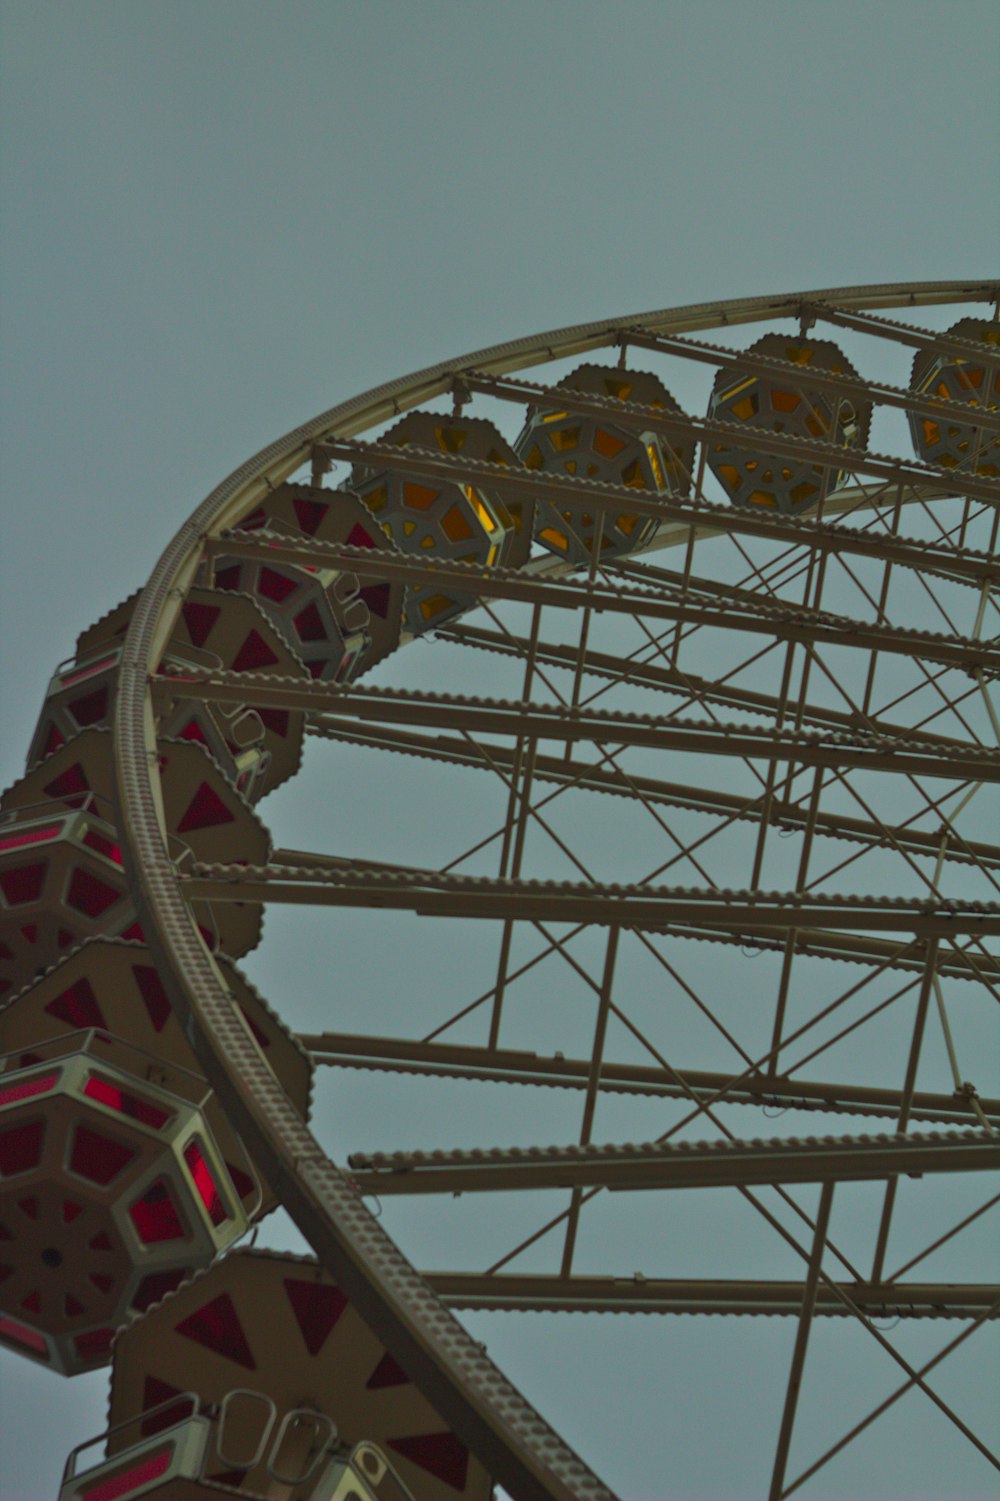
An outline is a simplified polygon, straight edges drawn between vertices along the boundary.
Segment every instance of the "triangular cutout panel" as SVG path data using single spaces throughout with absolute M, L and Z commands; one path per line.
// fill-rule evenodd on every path
M 310 1281 L 285 1278 L 284 1286 L 308 1351 L 312 1356 L 317 1354 L 347 1306 L 347 1299 L 339 1288 Z
M 329 639 L 328 633 L 325 627 L 317 605 L 314 600 L 306 606 L 300 613 L 295 616 L 294 623 L 299 636 L 304 642 L 323 641 Z
M 175 1328 L 179 1334 L 248 1369 L 255 1370 L 256 1365 L 231 1298 L 228 1294 L 222 1294 L 180 1322 Z
M 347 537 L 347 545 L 362 547 L 370 549 L 375 548 L 376 542 L 370 533 L 359 523 L 355 523 Z
M 202 782 L 177 827 L 179 834 L 235 821 L 235 814 L 229 809 L 211 786 L 206 782 Z
M 44 792 L 51 798 L 69 801 L 71 798 L 76 799 L 79 795 L 89 791 L 89 783 L 80 763 L 76 763 L 43 787 Z
M 382 582 L 367 585 L 359 590 L 359 597 L 368 607 L 371 612 L 382 619 L 388 619 L 391 592 L 389 583 Z
M 162 1411 L 144 1420 L 140 1430 L 144 1436 L 150 1436 L 170 1427 L 190 1415 L 190 1402 L 184 1402 L 165 1407 Z M 143 1412 L 156 1407 L 174 1397 L 183 1396 L 181 1389 L 154 1376 L 147 1375 L 144 1380 L 142 1406 Z
M 446 1431 L 388 1440 L 388 1447 L 459 1492 L 465 1490 L 468 1468 L 468 1452 L 453 1433 Z
M 67 1024 L 72 1028 L 105 1028 L 107 1024 L 91 985 L 85 977 L 81 977 L 45 1006 L 46 1013 Z
M 263 565 L 259 571 L 257 588 L 259 595 L 280 605 L 302 586 L 302 576 L 296 578 Z
M 251 671 L 276 664 L 279 659 L 256 630 L 252 629 L 241 646 L 232 664 L 232 670 L 236 672 Z
M 197 647 L 202 647 L 215 625 L 221 612 L 221 607 L 207 604 L 188 601 L 182 607 L 183 619 L 192 644 Z
M 386 1351 L 366 1383 L 366 1389 L 373 1390 L 408 1384 L 410 1379 L 399 1365 L 390 1352 Z
M 265 728 L 282 738 L 287 738 L 290 718 L 289 711 L 272 709 L 258 705 L 256 710 Z
M 314 535 L 327 512 L 329 508 L 326 503 L 305 497 L 293 497 L 293 504 L 297 519 L 302 530 L 309 535 Z
M 225 1166 L 235 1189 L 241 1200 L 247 1199 L 256 1189 L 255 1181 L 246 1172 L 227 1160 Z
M 57 725 L 53 722 L 49 727 L 43 746 L 42 754 L 43 759 L 52 753 L 64 744 L 64 738 Z

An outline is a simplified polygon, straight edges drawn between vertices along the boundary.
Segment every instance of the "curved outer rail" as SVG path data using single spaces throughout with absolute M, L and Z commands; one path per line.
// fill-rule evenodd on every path
M 214 1089 L 261 1170 L 321 1261 L 444 1418 L 515 1500 L 609 1501 L 612 1494 L 509 1382 L 408 1262 L 288 1103 L 231 1003 L 223 977 L 205 948 L 178 886 L 166 841 L 156 773 L 156 728 L 148 686 L 199 561 L 205 539 L 232 524 L 265 493 L 300 467 L 317 439 L 353 436 L 445 391 L 464 368 L 496 375 L 603 347 L 631 324 L 648 332 L 681 333 L 797 314 L 804 303 L 852 310 L 995 300 L 1000 286 L 986 281 L 853 287 L 701 304 L 578 325 L 487 348 L 382 385 L 325 412 L 259 451 L 212 491 L 170 542 L 153 570 L 134 611 L 123 651 L 114 724 L 114 754 L 120 835 L 128 879 L 168 994 Z

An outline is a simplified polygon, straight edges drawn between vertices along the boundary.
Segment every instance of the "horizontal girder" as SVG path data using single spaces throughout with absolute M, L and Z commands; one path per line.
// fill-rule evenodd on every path
M 712 788 L 669 782 L 606 766 L 540 754 L 535 757 L 533 772 L 535 779 L 578 790 L 616 796 L 754 822 L 760 821 L 760 803 Z M 512 771 L 517 754 L 511 745 L 500 743 L 481 748 L 460 737 L 425 735 L 413 730 L 383 727 L 368 729 L 331 718 L 313 720 L 308 731 L 318 737 L 373 749 L 395 752 L 492 772 Z M 813 819 L 817 834 L 875 847 L 893 846 L 911 853 L 990 868 L 1000 865 L 1000 846 L 974 841 L 948 841 L 942 854 L 941 832 L 933 833 L 887 825 L 838 813 L 820 812 Z M 808 806 L 772 797 L 769 821 L 782 830 L 803 829 L 809 820 Z
M 724 682 L 717 682 L 660 660 L 625 658 L 596 650 L 589 643 L 580 668 L 583 674 L 626 686 L 645 688 L 686 697 L 694 703 L 709 703 L 775 717 L 783 706 L 778 696 Z M 962 747 L 967 742 L 922 726 L 918 728 L 887 720 L 873 710 L 862 720 L 859 714 L 820 703 L 809 702 L 795 705 L 796 718 L 808 727 L 855 731 L 861 728 L 889 737 L 910 737 L 952 748 Z M 472 624 L 463 620 L 438 628 L 438 637 L 474 648 L 526 659 L 531 642 L 514 634 Z M 574 669 L 580 656 L 577 646 L 540 640 L 534 648 L 537 663 Z
M 1000 751 L 976 747 L 949 748 L 945 754 L 936 745 L 871 735 L 863 731 L 837 732 L 781 730 L 706 721 L 683 721 L 676 718 L 467 697 L 423 691 L 362 686 L 347 687 L 300 679 L 261 676 L 254 678 L 254 703 L 340 719 L 453 730 L 461 734 L 487 734 L 543 740 L 596 742 L 658 750 L 727 756 L 847 770 L 881 771 L 982 782 L 1000 781 Z M 246 674 L 208 668 L 184 668 L 158 681 L 158 692 L 179 692 L 206 701 L 241 704 L 247 700 Z
M 476 1273 L 429 1271 L 423 1275 L 446 1304 L 457 1309 L 528 1311 L 800 1316 L 804 1285 L 795 1281 L 648 1278 L 637 1273 L 632 1278 Z M 975 1318 L 989 1310 L 991 1319 L 1000 1316 L 1000 1284 L 904 1283 L 855 1283 L 841 1285 L 850 1303 L 868 1318 Z M 815 1315 L 850 1316 L 854 1311 L 837 1296 L 836 1288 L 821 1281 L 816 1294 Z
M 799 545 L 823 552 L 849 554 L 893 562 L 925 573 L 928 569 L 954 577 L 984 582 L 1000 579 L 1000 560 L 987 553 L 875 531 L 865 531 L 834 522 L 807 517 L 764 515 L 731 505 L 657 494 L 563 475 L 526 470 L 522 472 L 472 459 L 461 460 L 429 451 L 405 449 L 407 472 L 452 483 L 473 483 L 487 490 L 549 500 L 556 504 L 620 511 L 646 516 L 676 527 L 677 541 L 685 540 L 693 527 L 698 533 L 732 533 L 768 538 L 782 545 Z M 336 445 L 340 457 L 384 467 L 401 462 L 401 451 L 390 446 L 347 442 Z M 310 560 L 323 553 L 323 544 L 313 543 L 309 550 Z M 368 570 L 376 572 L 376 558 L 368 554 Z M 216 551 L 224 551 L 217 541 L 212 544 Z M 386 553 L 377 554 L 378 561 L 386 560 Z M 340 549 L 328 549 L 332 557 Z
M 366 1035 L 325 1032 L 298 1036 L 318 1064 L 546 1087 L 585 1089 L 593 1069 L 590 1058 L 550 1057 L 524 1051 Z M 721 1096 L 725 1103 L 872 1116 L 898 1116 L 903 1100 L 899 1090 L 852 1084 L 757 1074 L 736 1075 L 713 1071 L 621 1063 L 603 1060 L 596 1086 L 603 1092 L 687 1099 L 692 1091 L 702 1096 Z M 959 1125 L 974 1117 L 968 1096 L 915 1091 L 911 1103 L 910 1118 Z M 977 1100 L 987 1118 L 1000 1126 L 1000 1099 Z
M 489 568 L 442 559 L 433 561 L 408 557 L 390 557 L 367 549 L 297 540 L 292 542 L 279 534 L 256 532 L 251 539 L 228 536 L 212 541 L 208 550 L 214 556 L 265 559 L 272 565 L 333 566 L 350 570 L 364 578 L 404 582 L 413 587 L 436 586 L 471 598 L 506 600 L 563 609 L 632 616 L 746 632 L 780 640 L 824 643 L 902 655 L 986 672 L 1000 672 L 1000 649 L 994 643 L 857 620 L 828 612 L 811 612 L 791 602 L 777 602 L 748 593 L 744 599 L 721 602 L 690 596 L 678 589 L 589 583 L 511 569 Z
M 912 935 L 919 939 L 965 935 L 984 937 L 1000 934 L 1000 904 L 957 900 L 924 900 L 667 887 L 622 886 L 449 876 L 422 870 L 379 871 L 359 868 L 323 870 L 270 866 L 194 864 L 190 874 L 179 875 L 179 886 L 189 900 L 257 901 L 403 910 L 427 916 L 601 924 L 641 929 L 664 929 L 676 923 L 705 925 L 741 934 L 808 929 L 855 930 Z
M 915 349 L 922 349 L 980 363 L 996 364 L 996 357 L 985 344 L 952 333 L 933 331 L 905 324 L 870 313 L 860 313 L 851 309 L 833 306 L 827 302 L 805 300 L 800 305 L 799 317 L 815 319 L 871 335 L 880 339 L 889 339 Z M 997 293 L 995 289 L 990 300 L 996 301 Z
M 1000 432 L 1000 413 L 941 398 L 930 398 L 877 380 L 869 381 L 811 366 L 804 367 L 793 362 L 750 350 L 737 351 L 700 340 L 660 334 L 651 334 L 637 328 L 630 328 L 620 333 L 621 344 L 678 356 L 698 362 L 763 376 L 780 378 L 798 388 L 803 388 L 857 401 L 868 400 L 925 416 L 968 423 L 971 417 L 978 427 Z M 562 391 L 556 393 L 556 400 L 562 401 Z M 470 389 L 475 390 L 479 387 L 470 381 Z M 614 411 L 613 400 L 607 404 Z M 970 341 L 959 341 L 967 347 Z M 936 336 L 931 336 L 936 346 Z
M 665 437 L 728 444 L 797 462 L 828 466 L 834 471 L 872 477 L 888 485 L 918 489 L 930 487 L 996 504 L 1000 499 L 1000 481 L 840 445 L 802 438 L 737 421 L 695 418 L 684 414 L 659 411 L 650 426 Z M 578 498 L 614 496 L 616 506 L 626 499 L 633 513 L 657 499 L 655 492 L 601 484 L 538 470 L 517 470 L 498 465 L 408 447 L 403 451 L 391 444 L 334 439 L 316 445 L 316 452 L 325 459 L 350 462 L 372 469 L 404 469 L 410 473 L 448 479 L 464 474 L 467 482 L 482 480 L 502 493 L 571 499 L 574 489 Z M 661 496 L 657 512 L 644 511 L 671 519 L 669 512 L 686 503 L 674 497 Z M 735 507 L 725 506 L 726 516 L 747 514 Z
M 864 964 L 892 971 L 922 973 L 926 966 L 920 954 L 901 946 L 899 940 L 883 939 L 870 935 L 829 931 L 810 933 L 797 928 L 794 943 L 795 951 L 804 956 Z M 971 952 L 942 945 L 938 951 L 936 970 L 939 976 L 980 982 L 989 977 L 1000 978 L 1000 957 L 978 948 Z M 745 946 L 745 940 L 740 934 L 707 924 L 697 927 L 678 923 L 671 926 L 671 937 Z M 784 952 L 786 941 L 784 937 L 759 932 L 753 935 L 752 946 L 763 951 Z
M 594 1144 L 541 1148 L 489 1148 L 449 1151 L 354 1154 L 348 1159 L 359 1190 L 380 1195 L 481 1192 L 601 1187 L 616 1191 L 733 1187 L 764 1184 L 862 1181 L 928 1173 L 984 1171 L 1000 1169 L 1000 1134 L 968 1130 L 950 1133 L 757 1140 L 734 1139 L 709 1142 Z

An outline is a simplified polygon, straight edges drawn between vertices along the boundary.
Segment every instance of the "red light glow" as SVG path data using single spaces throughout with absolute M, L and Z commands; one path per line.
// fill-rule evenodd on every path
M 122 865 L 122 857 L 120 847 L 110 839 L 100 834 L 96 830 L 90 829 L 85 834 L 83 840 L 84 845 L 95 850 L 117 864 Z
M 62 824 L 46 826 L 40 829 L 29 830 L 0 840 L 0 852 L 10 849 L 34 844 L 58 838 L 62 830 Z
M 184 1238 L 184 1228 L 166 1181 L 158 1178 L 129 1208 L 129 1214 L 141 1241 L 145 1244 L 155 1244 Z
M 173 1454 L 173 1445 L 169 1445 L 153 1455 L 148 1456 L 139 1463 L 117 1474 L 82 1492 L 79 1501 L 113 1501 L 132 1492 L 165 1474 Z
M 0 1107 L 22 1099 L 28 1098 L 50 1091 L 60 1076 L 56 1073 L 43 1076 L 37 1076 L 21 1083 L 4 1088 L 0 1088 Z
M 119 1087 L 106 1078 L 92 1074 L 85 1085 L 84 1095 L 134 1120 L 158 1130 L 170 1119 L 172 1113 Z
M 209 1168 L 196 1141 L 192 1139 L 184 1149 L 183 1157 L 197 1192 L 207 1211 L 213 1226 L 217 1226 L 230 1216 Z
M 48 1360 L 48 1351 L 45 1339 L 34 1331 L 6 1317 L 0 1317 L 0 1336 L 25 1347 Z
M 64 689 L 76 683 L 83 681 L 116 664 L 118 659 L 118 652 L 96 663 L 87 666 L 80 670 L 62 677 L 59 685 Z

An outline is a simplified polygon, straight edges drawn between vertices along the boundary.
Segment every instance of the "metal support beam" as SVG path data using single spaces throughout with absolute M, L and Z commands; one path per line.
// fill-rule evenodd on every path
M 869 623 L 838 615 L 805 611 L 791 602 L 786 605 L 765 598 L 723 604 L 701 599 L 688 599 L 661 588 L 612 587 L 564 579 L 527 571 L 485 567 L 442 559 L 432 562 L 414 558 L 394 558 L 364 549 L 294 541 L 278 536 L 273 545 L 266 539 L 278 534 L 255 533 L 251 541 L 230 539 L 207 545 L 211 555 L 259 559 L 264 555 L 270 563 L 297 566 L 338 566 L 378 580 L 402 581 L 413 586 L 438 585 L 479 600 L 496 599 L 608 614 L 620 614 L 745 632 L 774 639 L 824 643 L 904 655 L 991 673 L 1000 672 L 1000 649 L 988 643 L 924 631 Z
M 906 461 L 832 443 L 801 438 L 736 421 L 712 420 L 660 411 L 654 428 L 669 438 L 728 444 L 744 449 L 750 446 L 775 457 L 827 466 L 835 471 L 872 477 L 889 484 L 917 488 L 929 486 L 996 504 L 1000 497 L 1000 482 L 975 474 L 959 473 L 916 461 Z M 441 477 L 465 471 L 467 484 L 481 469 L 501 492 L 542 494 L 555 476 L 537 471 L 517 471 L 464 459 L 439 467 L 431 452 L 376 443 L 332 439 L 316 446 L 325 457 L 377 470 L 392 468 Z M 616 488 L 593 484 L 586 486 L 596 494 Z M 617 490 L 626 497 L 637 491 Z M 436 465 L 434 469 L 427 468 L 427 460 Z
M 828 931 L 823 933 L 798 931 L 797 950 L 800 955 L 872 965 L 889 970 L 923 973 L 924 958 L 911 952 L 902 952 L 898 941 Z M 950 948 L 938 962 L 938 974 L 981 983 L 988 976 L 1000 977 L 1000 956 L 978 951 L 974 956 L 959 948 Z M 708 927 L 697 928 L 676 924 L 671 927 L 672 936 L 702 941 L 742 944 L 746 941 L 740 935 Z M 758 932 L 752 940 L 757 949 L 783 953 L 786 940 Z
M 306 712 L 326 723 L 334 719 L 451 730 L 466 736 L 487 734 L 538 741 L 598 742 L 651 749 L 792 763 L 843 770 L 882 771 L 960 781 L 1000 782 L 1000 750 L 970 746 L 944 749 L 933 743 L 874 735 L 862 730 L 833 732 L 760 728 L 756 726 L 608 711 L 365 686 L 348 687 L 298 679 L 267 676 L 253 681 L 253 704 Z M 206 702 L 243 704 L 250 690 L 244 673 L 206 668 L 184 668 L 156 680 L 157 697 L 193 698 Z
M 541 1056 L 530 1052 L 332 1032 L 299 1035 L 298 1041 L 311 1053 L 316 1064 L 401 1072 L 435 1077 L 472 1079 L 503 1084 L 585 1089 L 590 1067 L 590 1059 Z M 688 1090 L 725 1097 L 725 1103 L 879 1117 L 898 1116 L 901 1098 L 900 1091 L 853 1084 L 749 1074 L 744 1076 L 678 1067 L 676 1071 L 688 1088 L 660 1067 L 604 1061 L 598 1083 L 601 1092 L 646 1095 L 668 1098 L 688 1098 Z M 967 1095 L 918 1091 L 913 1096 L 912 1118 L 959 1126 L 969 1124 L 973 1114 Z M 978 1102 L 990 1124 L 1000 1127 L 1000 1099 L 982 1099 Z
M 916 1008 L 905 1077 L 901 1094 L 900 1112 L 897 1121 L 897 1133 L 907 1133 L 925 1028 L 937 965 L 938 941 L 932 938 L 928 944 L 925 966 Z M 893 1211 L 898 1187 L 898 1179 L 892 1176 L 886 1186 L 883 1208 L 878 1230 L 873 1265 L 872 1280 L 881 1280 Z
M 781 1494 L 782 1498 L 789 1496 L 898 1400 L 916 1387 L 923 1391 L 995 1469 L 1000 1470 L 1000 1460 L 927 1384 L 924 1378 L 939 1364 L 1000 1310 L 1000 1304 L 984 1310 L 956 1337 L 949 1342 L 918 1369 L 904 1365 L 908 1372 L 907 1380 L 874 1408 L 860 1421 L 795 1478 Z
M 594 1040 L 585 1091 L 584 1105 L 578 1150 L 586 1151 L 590 1142 L 598 1098 L 608 1020 L 612 1003 L 612 988 L 620 933 L 618 927 L 612 926 L 608 933 L 604 968 L 598 1003 Z M 581 1192 L 582 1185 L 574 1182 L 569 1212 L 567 1218 L 561 1273 L 564 1277 L 571 1275 L 575 1244 L 583 1198 Z
M 629 773 L 627 777 L 617 768 L 577 761 L 568 769 L 562 757 L 535 755 L 534 779 L 576 790 L 635 799 L 639 793 L 645 802 L 755 822 L 760 817 L 758 801 L 709 787 L 669 782 Z M 432 759 L 486 771 L 513 768 L 514 752 L 504 744 L 491 744 L 487 760 L 479 749 L 464 738 L 420 734 L 416 731 L 388 727 L 366 728 L 331 719 L 312 721 L 307 729 L 311 735 L 359 746 Z M 941 835 L 898 825 L 882 825 L 850 815 L 817 812 L 817 834 L 882 849 L 890 844 L 915 855 L 938 856 Z M 949 843 L 944 860 L 993 868 L 1000 866 L 1000 845 L 965 840 L 960 844 Z M 805 828 L 808 812 L 801 804 L 774 800 L 771 805 L 772 822 L 783 831 Z
M 348 1160 L 360 1191 L 387 1194 L 479 1193 L 597 1187 L 618 1191 L 744 1186 L 778 1183 L 831 1183 L 887 1179 L 901 1173 L 913 1176 L 943 1172 L 1000 1170 L 1000 1137 L 990 1131 L 970 1130 L 964 1132 L 759 1141 L 739 1139 L 705 1142 L 582 1145 L 548 1148 L 490 1148 L 448 1151 L 354 1154 Z
M 646 332 L 632 328 L 622 331 L 620 339 L 625 344 L 723 368 L 794 382 L 794 386 L 856 401 L 867 401 L 934 418 L 969 422 L 970 407 L 952 400 L 927 398 L 881 381 L 866 381 L 814 367 L 804 367 L 790 361 L 752 351 L 737 351 L 702 340 Z M 976 423 L 991 431 L 1000 431 L 1000 413 L 972 408 L 971 413 Z M 938 335 L 924 333 L 924 348 L 932 343 L 936 348 Z M 560 391 L 555 395 L 561 402 L 564 393 Z M 610 400 L 607 404 L 613 411 L 615 403 Z M 968 347 L 970 341 L 957 341 Z M 478 387 L 470 381 L 470 390 Z
M 791 927 L 900 933 L 925 938 L 970 934 L 981 937 L 1000 934 L 1000 903 L 872 898 L 815 897 L 790 893 L 730 892 L 693 888 L 616 887 L 582 884 L 445 877 L 420 871 L 380 872 L 372 870 L 300 871 L 289 867 L 195 864 L 189 874 L 179 875 L 179 887 L 188 900 L 257 901 L 353 907 L 375 907 L 416 912 L 421 915 L 488 919 L 521 918 L 546 922 L 591 923 L 649 930 L 696 923 L 743 934 L 784 931 Z
M 780 1501 L 791 1440 L 810 1330 L 815 1307 L 818 1283 L 832 1203 L 833 1184 L 825 1183 L 822 1191 L 796 1335 L 769 1494 L 769 1501 Z
M 520 1311 L 798 1316 L 802 1308 L 803 1282 L 793 1281 L 648 1278 L 638 1273 L 632 1278 L 575 1275 L 567 1280 L 554 1275 L 491 1274 L 432 1271 L 423 1273 L 431 1286 L 451 1308 Z M 995 1305 L 1000 1289 L 996 1284 L 898 1283 L 876 1284 L 851 1282 L 843 1286 L 852 1307 L 842 1302 L 835 1287 L 822 1282 L 816 1291 L 815 1316 L 854 1317 L 855 1307 L 871 1318 L 975 1318 Z M 1000 1316 L 999 1308 L 990 1317 Z
M 904 566 L 982 582 L 1000 577 L 1000 561 L 986 552 L 867 530 L 815 518 L 766 515 L 730 505 L 608 485 L 564 475 L 515 470 L 470 459 L 461 460 L 428 451 L 406 448 L 405 457 L 408 472 L 444 482 L 476 484 L 487 490 L 566 504 L 648 516 L 677 529 L 677 540 L 687 540 L 689 531 L 765 537 L 778 543 L 884 560 L 890 558 Z M 264 549 L 275 562 L 294 562 L 296 553 L 305 561 L 403 581 L 410 575 L 395 571 L 409 560 L 397 555 L 273 534 L 268 544 L 257 534 L 224 533 L 204 543 L 208 556 L 259 556 Z M 375 467 L 401 463 L 401 451 L 390 446 L 357 443 L 337 444 L 339 456 Z M 525 578 L 566 570 L 566 565 L 547 558 L 525 570 Z M 951 483 L 944 493 L 951 494 L 956 487 Z M 865 498 L 860 491 L 855 506 Z M 281 557 L 282 545 L 289 555 Z
M 610 684 L 651 689 L 698 702 L 773 716 L 780 706 L 780 697 L 725 681 L 717 682 L 690 671 L 631 656 L 624 658 L 590 648 L 587 655 L 585 674 Z M 472 648 L 510 656 L 523 656 L 529 644 L 522 638 L 462 621 L 440 628 L 438 637 Z M 957 748 L 967 742 L 931 729 L 895 722 L 866 713 L 864 724 L 878 734 L 893 737 L 918 735 L 923 741 Z M 802 723 L 812 728 L 856 731 L 861 723 L 857 714 L 821 703 L 802 705 Z M 545 642 L 538 645 L 537 660 L 545 666 L 572 667 L 575 649 L 559 643 Z M 977 690 L 970 687 L 966 696 L 973 696 Z
M 520 878 L 526 841 L 537 752 L 537 741 L 526 736 L 519 736 L 513 748 L 509 764 L 510 776 L 498 876 Z M 498 1044 L 514 924 L 506 920 L 502 931 L 496 983 L 489 1027 L 489 1046 L 495 1050 Z M 530 700 L 537 661 L 537 649 L 543 610 L 537 605 L 533 608 L 528 649 L 525 657 L 522 700 Z M 466 735 L 461 742 L 481 758 L 482 752 Z M 484 769 L 493 770 L 488 761 L 479 760 Z
M 996 358 L 985 345 L 952 334 L 923 329 L 867 313 L 860 313 L 846 308 L 836 308 L 827 302 L 805 301 L 800 304 L 800 316 L 809 316 L 841 327 L 868 334 L 881 339 L 889 339 L 915 349 L 926 349 L 950 355 L 963 360 L 976 360 L 981 363 L 996 364 Z

